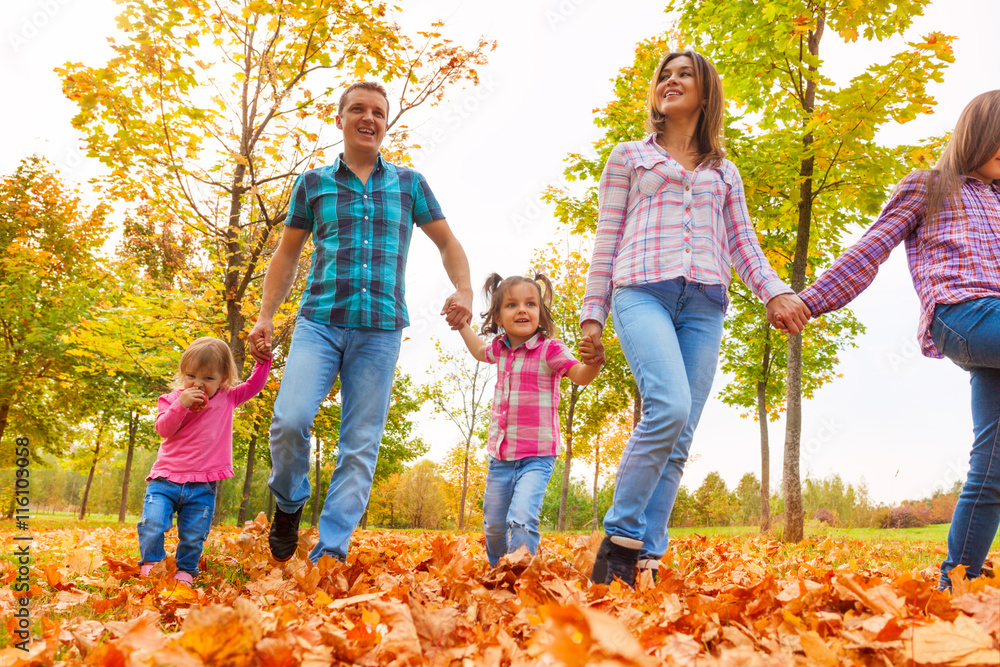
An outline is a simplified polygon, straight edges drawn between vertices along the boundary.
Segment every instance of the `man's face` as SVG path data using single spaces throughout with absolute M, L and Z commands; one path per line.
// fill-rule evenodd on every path
M 336 117 L 336 127 L 344 132 L 345 150 L 352 151 L 371 152 L 378 151 L 387 129 L 387 101 L 379 92 L 362 89 L 358 89 L 350 92 L 343 108 L 343 114 Z

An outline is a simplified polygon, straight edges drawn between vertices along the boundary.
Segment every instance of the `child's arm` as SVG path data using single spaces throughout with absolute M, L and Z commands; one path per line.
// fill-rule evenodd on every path
M 475 333 L 467 321 L 459 330 L 460 333 L 469 351 L 477 361 L 487 363 L 486 352 L 487 343 Z
M 189 406 L 185 406 L 181 400 L 179 395 L 172 401 L 168 400 L 170 395 L 160 395 L 158 402 L 158 411 L 155 423 L 155 431 L 163 438 L 167 438 L 175 434 L 180 427 L 182 420 L 190 411 Z
M 603 346 L 599 343 L 595 343 L 592 337 L 586 336 L 580 341 L 580 353 L 584 360 L 591 360 L 598 356 L 601 357 L 595 366 L 588 363 L 583 363 L 575 364 L 568 369 L 567 376 L 574 382 L 580 385 L 585 386 L 594 380 L 597 376 L 604 361 L 603 354 Z M 600 350 L 598 354 L 598 345 L 600 345 Z
M 256 362 L 255 367 L 250 377 L 243 383 L 235 387 L 231 391 L 231 395 L 235 401 L 235 405 L 238 406 L 254 397 L 262 391 L 266 383 L 271 365 L 272 359 L 268 358 L 265 362 Z

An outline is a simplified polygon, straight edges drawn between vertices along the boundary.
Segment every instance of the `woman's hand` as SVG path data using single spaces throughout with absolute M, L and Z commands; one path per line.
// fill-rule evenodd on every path
M 796 294 L 782 294 L 771 299 L 766 306 L 766 319 L 773 327 L 785 333 L 794 334 L 800 333 L 804 328 L 811 315 L 809 308 Z
M 604 363 L 605 359 L 604 352 L 604 347 L 600 340 L 603 330 L 603 326 L 595 320 L 585 320 L 581 325 L 581 343 L 580 347 L 581 361 L 587 365 L 592 366 L 599 366 Z M 584 346 L 584 341 L 588 342 Z

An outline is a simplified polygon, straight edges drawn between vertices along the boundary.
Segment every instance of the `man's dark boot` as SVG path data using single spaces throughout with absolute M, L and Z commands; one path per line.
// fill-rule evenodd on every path
M 276 506 L 274 516 L 271 524 L 269 534 L 269 545 L 272 556 L 277 562 L 284 562 L 290 559 L 296 552 L 298 541 L 298 532 L 302 511 L 302 506 L 295 513 L 286 513 Z
M 591 582 L 610 584 L 617 577 L 632 587 L 635 582 L 635 569 L 643 542 L 621 536 L 605 536 L 599 548 L 591 574 Z
M 607 560 L 607 571 L 604 583 L 611 584 L 616 577 L 629 586 L 635 586 L 635 572 L 640 552 L 643 545 L 642 541 L 620 536 L 610 536 L 609 541 Z

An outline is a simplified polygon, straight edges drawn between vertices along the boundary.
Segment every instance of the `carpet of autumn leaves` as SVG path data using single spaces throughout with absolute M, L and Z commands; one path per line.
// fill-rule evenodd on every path
M 937 592 L 933 570 L 907 572 L 894 568 L 913 544 L 835 541 L 784 545 L 762 536 L 675 539 L 658 582 L 643 573 L 635 589 L 588 585 L 587 576 L 601 536 L 547 535 L 537 558 L 520 551 L 489 569 L 480 535 L 357 531 L 347 564 L 328 559 L 315 566 L 304 558 L 312 532 L 303 531 L 298 555 L 281 566 L 269 560 L 267 548 L 267 521 L 263 514 L 244 528 L 213 528 L 194 588 L 174 582 L 169 559 L 146 579 L 137 575 L 135 530 L 104 528 L 48 530 L 34 535 L 31 610 L 34 634 L 28 653 L 11 647 L 0 650 L 0 666 L 27 665 L 226 665 L 243 666 L 344 665 L 729 665 L 1000 665 L 1000 579 L 989 577 L 957 583 L 954 595 Z M 9 642 L 14 627 L 14 563 L 0 560 L 0 606 Z M 12 534 L 0 533 L 3 554 L 13 553 Z

